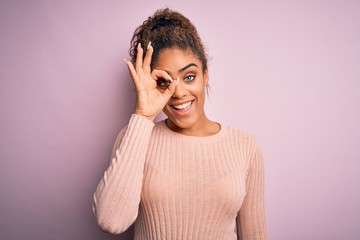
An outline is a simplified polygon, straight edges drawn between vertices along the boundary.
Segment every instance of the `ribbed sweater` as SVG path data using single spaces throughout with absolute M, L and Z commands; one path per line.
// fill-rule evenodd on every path
M 189 136 L 174 132 L 167 127 L 164 120 L 155 123 L 141 116 L 133 114 L 128 124 L 120 132 L 115 142 L 110 163 L 94 194 L 93 210 L 101 229 L 115 234 L 122 233 L 135 222 L 135 240 L 164 240 L 180 239 L 184 240 L 267 239 L 264 208 L 264 175 L 262 154 L 254 136 L 242 130 L 221 124 L 221 130 L 214 135 L 202 137 Z

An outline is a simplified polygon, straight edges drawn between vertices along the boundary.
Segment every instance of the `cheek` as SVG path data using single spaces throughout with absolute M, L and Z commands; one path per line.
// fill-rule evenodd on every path
M 199 84 L 195 86 L 192 86 L 190 90 L 192 94 L 193 95 L 200 99 L 203 98 L 204 98 L 205 94 L 205 87 L 201 84 Z

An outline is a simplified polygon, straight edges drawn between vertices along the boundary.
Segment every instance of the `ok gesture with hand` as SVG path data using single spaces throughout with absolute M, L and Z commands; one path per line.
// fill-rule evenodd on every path
M 136 105 L 135 114 L 141 115 L 153 121 L 156 117 L 162 110 L 175 91 L 175 84 L 171 77 L 167 72 L 163 70 L 155 69 L 152 72 L 150 66 L 152 55 L 154 50 L 149 41 L 144 60 L 143 59 L 143 50 L 139 42 L 137 49 L 137 54 L 136 58 L 135 67 L 133 65 L 130 61 L 124 60 L 129 70 L 132 79 L 135 85 L 136 90 L 137 94 L 136 99 Z M 161 80 L 166 80 L 170 82 L 169 85 L 166 89 L 159 89 L 157 82 Z

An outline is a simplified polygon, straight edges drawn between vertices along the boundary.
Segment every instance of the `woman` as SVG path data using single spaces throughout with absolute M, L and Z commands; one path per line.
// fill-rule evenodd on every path
M 135 239 L 267 239 L 264 211 L 263 167 L 262 156 L 255 138 L 242 130 L 224 125 L 208 119 L 204 111 L 205 91 L 209 79 L 206 54 L 201 40 L 193 24 L 180 13 L 167 9 L 160 9 L 137 28 L 132 39 L 130 52 L 133 62 L 125 60 L 137 92 L 135 113 L 131 117 L 127 126 L 121 130 L 114 145 L 111 163 L 99 185 L 94 195 L 94 210 L 99 226 L 105 231 L 113 233 L 121 233 L 135 222 Z M 167 119 L 156 123 L 152 122 L 162 110 L 167 115 Z

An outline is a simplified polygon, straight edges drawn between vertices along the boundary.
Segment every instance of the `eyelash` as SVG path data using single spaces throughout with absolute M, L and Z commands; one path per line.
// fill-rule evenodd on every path
M 195 79 L 195 75 L 189 75 L 185 77 L 185 81 L 188 82 L 190 82 L 194 80 Z M 192 79 L 189 79 L 190 78 Z
M 157 81 L 157 85 L 161 88 L 165 88 L 164 89 L 168 87 L 170 83 L 170 81 L 162 79 L 160 79 Z M 195 78 L 197 76 L 193 75 L 189 75 L 185 77 L 184 81 L 187 82 L 192 82 Z
M 157 85 L 161 88 L 165 88 L 164 89 L 168 87 L 170 83 L 170 81 L 162 79 L 161 79 L 157 81 Z

